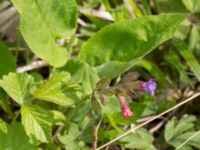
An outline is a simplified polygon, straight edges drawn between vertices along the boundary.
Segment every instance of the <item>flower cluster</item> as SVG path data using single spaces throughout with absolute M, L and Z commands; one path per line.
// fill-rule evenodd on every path
M 142 81 L 137 82 L 138 84 L 137 89 L 142 90 L 147 92 L 152 96 L 154 96 L 156 87 L 157 87 L 157 85 L 154 79 L 150 79 L 150 80 L 146 82 Z M 127 119 L 133 117 L 134 115 L 133 113 L 129 107 L 128 103 L 123 95 L 118 95 L 118 99 L 121 109 L 122 114 L 125 119 Z

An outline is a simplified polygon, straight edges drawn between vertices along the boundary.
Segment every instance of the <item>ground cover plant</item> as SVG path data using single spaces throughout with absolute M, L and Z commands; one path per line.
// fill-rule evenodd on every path
M 199 101 L 200 91 L 200 66 L 199 62 L 200 52 L 200 0 L 194 0 L 0 0 L 0 150 L 98 150 L 102 149 L 109 150 L 169 150 L 173 149 L 188 150 L 200 150 L 200 105 Z

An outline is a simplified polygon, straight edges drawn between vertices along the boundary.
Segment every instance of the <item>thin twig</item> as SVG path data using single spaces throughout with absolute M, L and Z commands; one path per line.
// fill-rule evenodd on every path
M 62 125 L 58 127 L 53 136 L 53 139 L 55 139 L 58 134 L 64 127 L 64 125 Z
M 199 131 L 195 133 L 185 141 L 174 150 L 177 150 L 179 149 L 188 142 L 193 138 L 199 134 L 200 133 L 200 129 Z
M 122 134 L 110 141 L 96 149 L 99 150 L 107 146 L 108 145 L 109 145 L 122 138 L 133 132 L 142 127 L 155 120 L 166 114 L 179 107 L 183 105 L 197 97 L 200 96 L 200 92 L 199 92 L 195 94 L 189 98 L 183 101 L 169 109 L 159 114 L 153 118 L 133 128 Z
M 88 24 L 80 18 L 78 18 L 78 24 L 79 24 L 84 27 Z
M 127 0 L 123 0 L 124 3 L 126 8 L 127 8 L 127 10 L 131 18 L 136 18 L 135 14 L 134 14 L 130 5 Z
M 163 117 L 163 120 L 161 121 L 155 126 L 148 131 L 152 134 L 158 130 L 163 126 L 166 121 L 168 121 L 169 118 L 174 115 L 175 111 L 172 111 L 172 112 L 168 114 L 166 118 Z
M 20 67 L 17 68 L 17 72 L 21 73 L 24 72 L 30 71 L 36 69 L 44 67 L 49 65 L 46 61 L 40 60 L 36 60 L 38 61 L 35 61 L 30 64 Z
M 93 127 L 93 145 L 92 143 L 93 147 L 92 150 L 97 150 L 97 146 L 98 136 L 98 130 L 102 121 L 102 117 L 96 126 L 95 124 Z
M 161 128 L 162 126 L 166 121 L 164 118 L 162 121 L 161 121 L 157 124 L 155 125 L 157 126 L 155 126 L 148 131 L 152 134 Z
M 114 19 L 110 13 L 105 11 L 101 11 L 92 9 L 88 9 L 81 7 L 79 7 L 79 12 L 83 14 L 89 14 L 96 17 L 106 20 L 110 21 L 114 21 Z
M 157 115 L 151 115 L 153 116 L 142 117 L 144 118 L 139 118 L 136 122 L 138 123 L 142 123 L 147 121 L 151 119 Z M 161 117 L 161 119 L 162 119 L 162 118 Z

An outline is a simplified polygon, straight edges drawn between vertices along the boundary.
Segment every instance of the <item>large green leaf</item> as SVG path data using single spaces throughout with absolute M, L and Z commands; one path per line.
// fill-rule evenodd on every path
M 55 66 L 61 66 L 65 64 L 68 58 L 68 54 L 65 48 L 58 45 L 57 40 L 61 38 L 66 38 L 72 34 L 75 30 L 77 17 L 77 10 L 75 0 L 20 0 L 11 0 L 17 9 L 19 13 L 21 18 L 20 27 L 22 34 L 26 41 L 28 45 L 36 55 L 46 60 L 51 64 Z
M 15 58 L 12 54 L 8 49 L 6 45 L 4 43 L 0 42 L 0 53 L 1 51 L 0 60 L 0 78 L 3 77 L 1 76 L 10 72 L 15 72 L 16 70 L 16 60 Z
M 0 150 L 39 150 L 36 146 L 31 144 L 29 141 L 29 139 L 24 130 L 21 124 L 17 123 L 16 124 L 10 125 L 8 128 L 8 133 L 6 134 L 2 132 L 0 132 Z
M 118 61 L 127 62 L 144 56 L 149 53 L 154 49 L 160 44 L 172 37 L 177 28 L 180 23 L 185 17 L 185 15 L 179 14 L 166 14 L 168 15 L 150 16 L 141 17 L 135 20 L 131 20 L 115 23 L 105 27 L 87 41 L 83 47 L 79 55 L 80 59 L 85 61 L 92 65 L 99 65 L 107 62 L 116 60 Z
M 31 84 L 33 81 L 32 77 L 25 73 L 9 73 L 8 75 L 4 75 L 2 80 L 0 80 L 0 86 L 7 92 L 9 96 L 19 104 L 22 104 L 26 102 L 24 101 L 28 101 L 31 97 L 30 92 Z
M 105 77 L 111 79 L 112 79 L 129 70 L 129 69 L 135 65 L 136 61 L 126 62 L 112 61 L 107 63 L 96 67 L 97 70 L 100 77 Z
M 58 104 L 62 106 L 65 106 L 74 104 L 75 100 L 78 100 L 80 95 L 80 87 L 72 81 L 70 79 L 70 74 L 66 72 L 57 72 L 59 73 L 54 73 L 49 79 L 47 82 L 42 85 L 37 89 L 36 90 L 33 95 L 34 95 L 35 98 L 51 102 Z
M 29 105 L 24 105 L 21 107 L 22 123 L 24 125 L 26 133 L 30 136 L 30 135 L 34 135 L 36 138 L 42 142 L 49 142 L 51 141 L 52 127 L 53 116 L 52 113 L 48 112 L 41 108 L 37 106 Z

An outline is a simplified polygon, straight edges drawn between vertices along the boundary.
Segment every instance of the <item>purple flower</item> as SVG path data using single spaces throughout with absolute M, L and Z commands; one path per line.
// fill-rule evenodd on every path
M 157 85 L 155 81 L 155 79 L 150 79 L 149 81 L 145 82 L 141 81 L 139 85 L 139 87 L 142 91 L 143 90 L 147 92 L 152 96 L 154 96 L 156 87 L 157 87 Z

